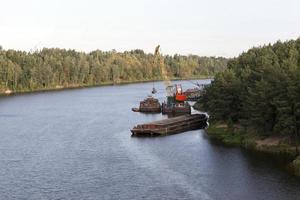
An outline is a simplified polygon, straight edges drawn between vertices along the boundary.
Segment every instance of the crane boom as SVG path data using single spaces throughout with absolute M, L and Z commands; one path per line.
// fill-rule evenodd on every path
M 172 88 L 172 84 L 169 77 L 168 76 L 167 71 L 165 67 L 164 61 L 164 57 L 160 54 L 160 45 L 158 45 L 155 49 L 154 55 L 155 63 L 160 67 L 161 73 L 164 83 L 165 87 L 166 87 L 167 95 L 169 96 L 172 91 L 170 91 Z

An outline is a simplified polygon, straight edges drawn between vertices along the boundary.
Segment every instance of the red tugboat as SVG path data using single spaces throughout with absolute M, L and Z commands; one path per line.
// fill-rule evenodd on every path
M 171 86 L 167 87 L 167 102 L 162 103 L 162 114 L 175 114 L 173 115 L 182 114 L 191 114 L 191 107 L 189 103 L 187 101 L 187 96 L 183 93 L 182 88 L 183 87 L 179 84 L 176 84 L 174 88 L 174 86 Z

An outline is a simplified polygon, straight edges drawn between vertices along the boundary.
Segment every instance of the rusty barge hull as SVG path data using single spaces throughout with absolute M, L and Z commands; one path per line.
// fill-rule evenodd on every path
M 157 107 L 159 106 L 155 107 L 141 107 L 139 108 L 139 112 L 150 113 L 160 113 L 161 111 L 161 107 Z
M 162 114 L 172 114 L 176 115 L 177 114 L 191 114 L 191 106 L 189 104 L 185 103 L 184 106 L 179 106 L 173 105 L 169 106 L 165 103 L 163 103 L 162 106 Z
M 161 136 L 174 134 L 183 132 L 191 130 L 201 129 L 206 127 L 207 125 L 207 116 L 204 114 L 194 114 L 192 115 L 184 115 L 172 118 L 162 120 L 144 124 L 137 125 L 132 130 L 131 128 L 132 136 Z
M 184 93 L 187 97 L 187 100 L 190 101 L 195 101 L 199 100 L 199 99 L 201 95 L 201 90 L 197 88 L 193 88 L 195 89 L 189 89 L 184 92 Z
M 140 104 L 139 108 L 132 108 L 132 111 L 136 112 L 149 113 L 161 113 L 161 105 L 159 101 L 153 97 L 151 96 L 150 96 L 144 100 L 140 102 Z

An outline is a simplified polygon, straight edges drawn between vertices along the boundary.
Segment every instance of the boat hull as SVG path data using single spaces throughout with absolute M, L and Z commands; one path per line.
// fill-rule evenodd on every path
M 138 110 L 136 109 L 132 111 L 138 112 L 147 113 L 160 113 L 161 111 L 161 106 L 160 102 L 156 99 L 152 97 L 149 97 L 145 99 L 146 100 L 140 102 L 140 105 Z
M 184 106 L 176 106 L 176 104 L 175 104 L 171 106 L 169 106 L 165 103 L 163 103 L 162 106 L 162 114 L 172 114 L 176 115 L 177 114 L 191 114 L 191 107 L 188 103 L 184 103 Z
M 186 131 L 199 129 L 204 128 L 207 126 L 207 116 L 203 114 L 196 114 L 192 115 L 185 115 L 164 120 L 156 121 L 151 123 L 143 124 L 138 125 L 132 129 L 131 128 L 132 136 L 161 136 L 174 134 L 184 132 Z

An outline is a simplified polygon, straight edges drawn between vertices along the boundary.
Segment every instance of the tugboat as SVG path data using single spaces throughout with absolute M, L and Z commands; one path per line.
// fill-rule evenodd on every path
M 191 114 L 191 107 L 189 103 L 187 101 L 187 97 L 182 91 L 182 87 L 180 84 L 176 84 L 174 88 L 174 86 L 169 86 L 167 89 L 167 102 L 162 103 L 162 114 L 171 114 L 175 115 L 182 114 Z M 175 88 L 175 92 L 174 90 Z
M 148 96 L 145 100 L 140 102 L 140 106 L 139 108 L 140 112 L 145 112 L 156 113 L 160 113 L 161 111 L 161 106 L 159 100 L 151 96 Z
M 140 102 L 140 104 L 139 108 L 132 108 L 132 111 L 136 112 L 151 113 L 160 113 L 161 111 L 161 105 L 159 101 L 155 98 L 151 96 L 148 96 L 147 98 Z

